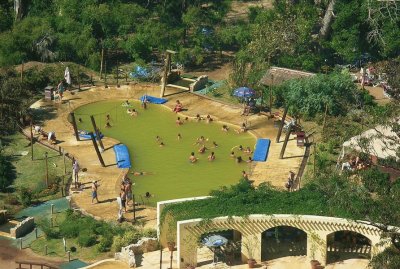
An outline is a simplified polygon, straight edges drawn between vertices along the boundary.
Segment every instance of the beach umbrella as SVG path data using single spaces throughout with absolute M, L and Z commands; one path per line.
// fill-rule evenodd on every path
M 241 87 L 234 90 L 233 95 L 237 97 L 244 98 L 253 96 L 257 93 L 252 89 L 247 87 Z
M 228 241 L 225 237 L 218 235 L 210 235 L 202 240 L 202 242 L 205 246 L 210 248 L 212 249 L 214 254 L 213 261 L 214 265 L 216 262 L 216 249 L 226 244 Z
M 228 241 L 225 237 L 218 235 L 212 235 L 203 239 L 203 244 L 208 247 L 219 247 L 225 245 Z

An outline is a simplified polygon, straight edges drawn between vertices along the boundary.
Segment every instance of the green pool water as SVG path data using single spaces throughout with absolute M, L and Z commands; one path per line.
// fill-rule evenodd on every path
M 144 199 L 145 203 L 153 205 L 158 201 L 204 195 L 208 195 L 210 190 L 223 186 L 234 184 L 241 178 L 241 170 L 249 170 L 249 165 L 245 162 L 239 164 L 229 155 L 233 147 L 236 154 L 247 161 L 249 155 L 238 150 L 239 145 L 248 146 L 253 149 L 255 144 L 255 138 L 247 133 L 238 134 L 231 128 L 228 133 L 221 130 L 222 124 L 215 122 L 208 124 L 203 121 L 197 122 L 191 118 L 182 125 L 176 125 L 177 115 L 162 105 L 150 104 L 146 110 L 140 108 L 140 102 L 132 101 L 133 106 L 139 113 L 137 117 L 133 117 L 127 114 L 127 109 L 121 106 L 122 100 L 97 102 L 83 106 L 75 111 L 76 119 L 81 118 L 82 122 L 77 124 L 80 130 L 93 130 L 89 116 L 94 115 L 97 123 L 104 135 L 117 139 L 128 146 L 132 165 L 131 171 L 144 171 L 151 174 L 142 176 L 130 176 L 135 183 L 134 192 L 138 200 Z M 204 154 L 198 153 L 199 145 L 195 145 L 196 139 L 201 136 L 209 139 L 204 143 L 208 149 Z M 195 152 L 198 162 L 192 165 L 188 160 L 191 152 Z M 216 159 L 210 163 L 207 159 L 211 151 L 215 151 Z M 111 119 L 111 128 L 105 128 L 107 113 Z M 160 136 L 165 146 L 160 147 L 155 136 Z M 146 192 L 150 192 L 154 196 L 148 200 L 144 198 Z M 213 147 L 213 140 L 219 147 Z M 178 132 L 182 137 L 179 141 Z

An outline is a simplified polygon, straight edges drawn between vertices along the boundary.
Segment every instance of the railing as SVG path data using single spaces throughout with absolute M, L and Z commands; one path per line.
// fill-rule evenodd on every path
M 36 268 L 45 269 L 59 269 L 59 267 L 45 263 L 36 262 L 22 261 L 16 261 L 17 266 L 16 269 L 38 269 Z M 30 266 L 28 267 L 22 267 L 24 266 Z

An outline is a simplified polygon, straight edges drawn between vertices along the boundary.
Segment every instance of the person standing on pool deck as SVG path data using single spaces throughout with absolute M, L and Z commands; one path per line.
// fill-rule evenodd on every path
M 131 201 L 133 197 L 132 192 L 132 184 L 130 179 L 128 178 L 126 178 L 125 190 L 126 196 L 126 202 L 127 206 L 130 200 Z
M 126 193 L 126 185 L 123 180 L 120 190 L 120 195 L 122 206 L 124 210 L 124 214 L 125 213 L 127 212 L 126 207 L 127 194 Z
M 92 190 L 92 205 L 95 198 L 97 202 L 98 204 L 99 202 L 98 197 L 98 193 L 97 193 L 99 185 L 98 186 L 97 181 L 93 181 L 92 184 L 91 188 Z
M 195 163 L 197 160 L 198 159 L 194 156 L 194 152 L 191 152 L 191 154 L 189 158 L 189 160 L 191 163 Z
M 78 161 L 74 158 L 73 160 L 73 164 L 72 168 L 73 176 L 75 187 L 76 189 L 79 185 L 79 177 L 78 175 L 80 168 Z
M 57 88 L 59 95 L 60 99 L 59 97 L 61 103 L 62 103 L 63 93 L 65 89 L 64 86 L 63 80 L 61 80 L 57 87 Z
M 178 125 L 182 125 L 183 123 L 180 118 L 179 116 L 176 121 L 177 126 Z

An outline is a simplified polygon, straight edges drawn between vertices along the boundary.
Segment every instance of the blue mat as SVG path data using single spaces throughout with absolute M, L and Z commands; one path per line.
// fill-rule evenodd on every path
M 116 157 L 117 165 L 118 168 L 131 168 L 131 165 L 129 153 L 128 149 L 126 145 L 120 144 L 121 145 L 115 145 L 114 148 L 113 146 Z
M 167 99 L 154 97 L 153 96 L 143 95 L 144 96 L 140 97 L 140 101 L 142 101 L 143 102 L 146 98 L 147 102 L 155 104 L 163 104 L 167 102 L 168 101 Z
M 253 154 L 253 161 L 257 161 L 264 162 L 266 161 L 268 156 L 270 145 L 270 139 L 258 139 L 257 141 L 255 150 Z
M 83 132 L 85 133 L 79 133 L 79 137 L 87 139 L 91 139 L 91 137 L 88 132 Z M 96 133 L 93 133 L 93 134 L 95 138 L 95 139 L 99 140 L 98 139 L 96 135 Z M 104 136 L 101 132 L 100 134 L 100 138 L 103 138 Z

